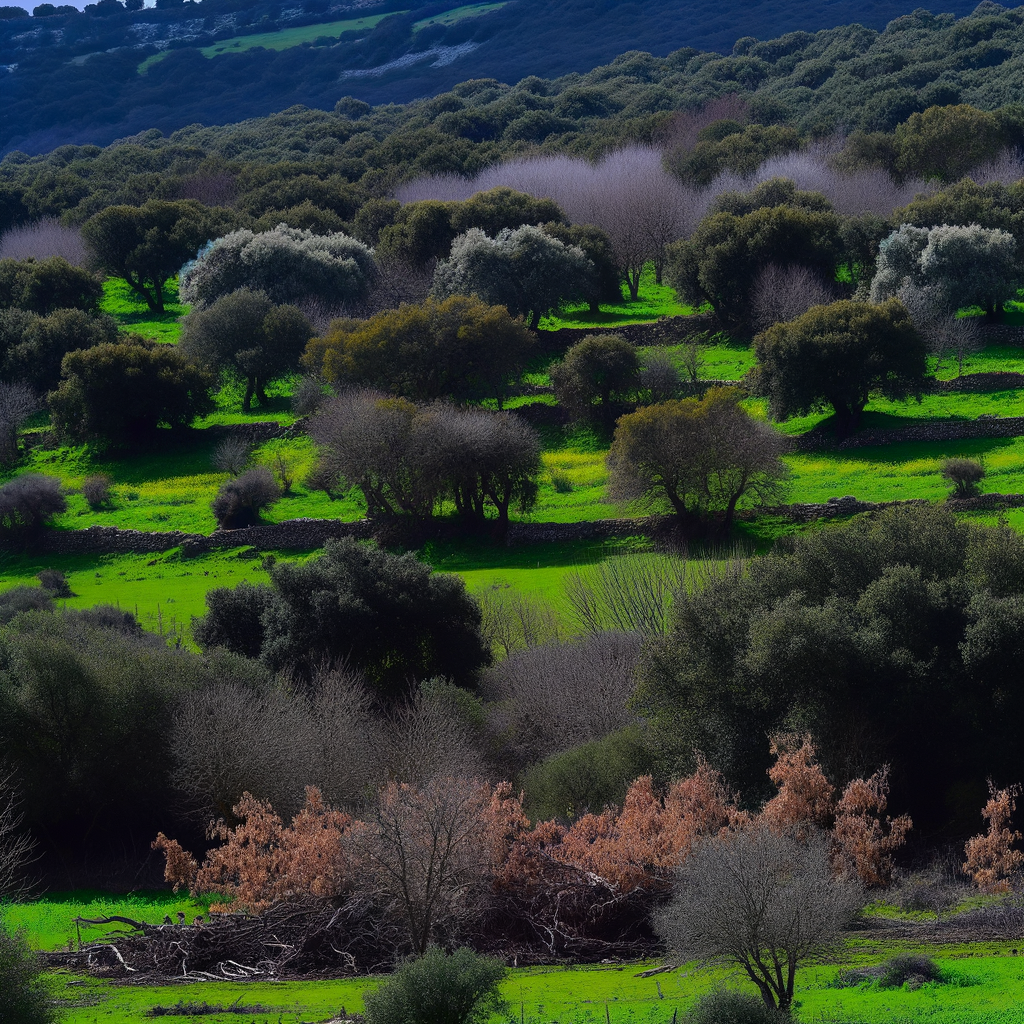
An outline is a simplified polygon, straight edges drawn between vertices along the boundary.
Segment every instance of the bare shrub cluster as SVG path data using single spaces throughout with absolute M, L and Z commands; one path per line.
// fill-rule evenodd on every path
M 13 259 L 20 260 L 29 258 L 42 259 L 52 256 L 60 256 L 74 266 L 86 266 L 89 260 L 89 252 L 77 227 L 65 227 L 57 218 L 47 217 L 32 223 L 11 228 L 0 237 L 0 259 Z
M 810 268 L 798 265 L 782 266 L 770 263 L 758 272 L 751 295 L 752 323 L 754 330 L 760 332 L 777 323 L 784 323 L 795 319 L 815 305 L 826 305 L 838 298 L 835 288 L 825 281 Z
M 492 722 L 496 732 L 509 732 L 518 764 L 529 764 L 591 740 L 600 739 L 636 721 L 636 714 L 626 706 L 634 686 L 634 675 L 640 656 L 641 638 L 638 633 L 604 631 L 567 643 L 547 643 L 519 650 L 489 670 L 484 681 L 484 691 L 493 703 Z

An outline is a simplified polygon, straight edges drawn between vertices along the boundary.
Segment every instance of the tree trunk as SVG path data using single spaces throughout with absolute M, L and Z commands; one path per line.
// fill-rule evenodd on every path
M 638 295 L 642 270 L 639 272 L 627 272 L 627 280 L 630 296 L 630 301 L 634 302 L 638 300 Z
M 255 388 L 255 380 L 251 377 L 246 377 L 246 390 L 243 398 L 242 407 L 243 411 L 247 413 L 251 411 L 252 400 Z
M 163 286 L 161 281 L 155 279 L 154 284 L 155 307 L 158 312 L 163 313 L 164 311 L 164 305 Z
M 261 407 L 265 407 L 268 403 L 269 400 L 265 391 L 266 381 L 257 377 L 255 380 L 255 391 Z

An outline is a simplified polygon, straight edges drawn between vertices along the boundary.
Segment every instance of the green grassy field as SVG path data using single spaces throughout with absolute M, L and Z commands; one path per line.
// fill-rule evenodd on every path
M 446 11 L 439 15 L 417 21 L 413 25 L 413 30 L 418 31 L 431 25 L 450 25 L 467 18 L 481 16 L 502 8 L 506 6 L 507 0 L 503 2 L 472 4 L 466 5 Z
M 101 310 L 114 318 L 123 329 L 139 334 L 152 340 L 173 344 L 178 341 L 180 334 L 179 318 L 187 314 L 191 308 L 179 302 L 177 278 L 170 280 L 165 287 L 165 308 L 162 314 L 150 310 L 147 304 L 135 294 L 127 283 L 118 278 L 109 278 L 103 283 L 104 294 L 100 304 Z
M 798 973 L 794 1021 L 839 1024 L 1020 1024 L 1024 1019 L 1024 964 L 1007 943 L 933 946 L 853 940 L 838 964 L 805 968 Z M 520 968 L 512 970 L 502 987 L 507 1009 L 491 1018 L 493 1024 L 518 1021 L 522 1024 L 669 1024 L 701 995 L 723 984 L 753 993 L 752 984 L 725 970 L 703 970 L 690 963 L 675 971 L 648 978 L 636 978 L 651 962 L 573 967 Z M 234 1003 L 260 1008 L 242 1014 L 221 1011 L 176 1017 L 180 1021 L 219 1024 L 240 1020 L 250 1024 L 296 1024 L 362 1012 L 364 994 L 379 985 L 379 978 L 241 984 L 213 982 L 151 986 L 122 985 L 60 973 L 52 976 L 53 989 L 65 1005 L 65 1024 L 124 1024 L 141 1020 L 155 1007 L 173 1007 L 180 1003 L 204 1003 L 226 1009 Z M 869 982 L 849 989 L 835 986 L 840 970 L 876 963 L 898 952 L 924 952 L 934 956 L 944 973 L 945 982 L 884 990 Z
M 222 40 L 199 50 L 205 57 L 210 58 L 230 53 L 238 53 L 258 47 L 273 50 L 284 50 L 325 38 L 335 41 L 344 33 L 369 31 L 385 18 L 408 11 L 392 11 L 384 13 L 326 23 L 319 23 L 269 32 L 248 34 Z M 484 15 L 505 6 L 503 2 L 466 5 L 452 9 L 434 17 L 420 20 L 413 24 L 413 30 L 417 31 L 432 25 L 450 25 L 464 19 Z M 150 67 L 168 55 L 165 51 L 150 56 L 139 64 L 137 70 L 138 74 L 146 74 Z
M 24 931 L 32 948 L 42 950 L 68 949 L 69 943 L 91 942 L 124 927 L 120 924 L 106 925 L 75 924 L 76 918 L 97 919 L 118 915 L 140 922 L 161 923 L 167 915 L 176 921 L 178 912 L 184 913 L 187 922 L 191 923 L 197 915 L 207 915 L 211 901 L 207 899 L 193 899 L 186 894 L 177 895 L 167 890 L 140 892 L 123 896 L 88 889 L 64 893 L 49 893 L 39 900 L 4 905 L 0 903 L 0 920 L 8 929 Z
M 674 290 L 668 286 L 656 284 L 653 265 L 649 265 L 642 275 L 638 301 L 613 304 L 601 304 L 599 313 L 592 313 L 587 304 L 571 305 L 564 308 L 559 315 L 543 317 L 539 325 L 541 330 L 555 330 L 567 328 L 611 327 L 651 321 L 663 316 L 689 315 L 694 312 L 693 308 L 679 302 Z

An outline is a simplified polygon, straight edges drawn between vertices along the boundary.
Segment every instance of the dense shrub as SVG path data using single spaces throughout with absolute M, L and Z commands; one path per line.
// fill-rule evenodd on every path
M 257 466 L 222 484 L 211 505 L 220 529 L 234 529 L 257 524 L 262 511 L 269 507 L 281 497 L 281 490 L 271 471 L 266 466 Z
M 0 745 L 21 783 L 26 828 L 44 844 L 43 851 L 78 858 L 90 850 L 103 856 L 143 838 L 148 841 L 171 806 L 171 726 L 176 706 L 199 688 L 216 680 L 244 682 L 260 675 L 260 667 L 223 653 L 208 658 L 169 648 L 161 636 L 143 631 L 131 615 L 103 607 L 85 611 L 27 611 L 0 630 Z
M 953 457 L 944 460 L 940 468 L 940 474 L 947 482 L 953 486 L 953 496 L 959 498 L 966 498 L 976 495 L 979 490 L 979 485 L 986 475 L 985 467 L 977 460 Z
M 681 297 L 695 305 L 709 302 L 725 326 L 741 335 L 751 334 L 750 299 L 759 272 L 769 265 L 791 265 L 805 267 L 824 280 L 834 280 L 836 267 L 843 259 L 844 245 L 837 216 L 829 211 L 788 205 L 760 206 L 744 213 L 719 212 L 710 214 L 701 224 L 691 239 L 670 246 L 666 271 L 669 282 L 679 290 Z
M 0 534 L 6 534 L 10 537 L 21 536 L 26 539 L 49 523 L 52 518 L 66 510 L 67 505 L 59 479 L 35 473 L 29 473 L 14 478 L 0 487 Z
M 50 592 L 43 587 L 19 585 L 0 592 L 0 625 L 5 625 L 22 612 L 31 611 L 53 611 L 54 605 Z
M 635 347 L 617 334 L 588 335 L 570 347 L 561 361 L 552 364 L 549 371 L 558 401 L 576 418 L 599 417 L 607 426 L 611 423 L 618 407 L 634 398 L 639 380 L 639 361 Z
M 64 572 L 54 569 L 44 569 L 37 574 L 41 587 L 55 598 L 66 598 L 74 596 Z
M 7 380 L 21 382 L 42 394 L 58 385 L 63 359 L 66 353 L 116 341 L 117 324 L 108 316 L 92 316 L 79 310 L 69 309 L 58 310 L 45 317 L 15 309 L 0 311 L 0 373 Z
M 502 395 L 517 377 L 534 342 L 533 334 L 501 306 L 492 306 L 472 297 L 454 296 L 439 302 L 433 299 L 377 314 L 366 321 L 336 320 L 322 338 L 312 339 L 302 363 L 313 373 L 322 373 L 326 380 L 336 385 L 359 384 L 421 401 L 450 398 L 458 402 Z
M 92 474 L 84 479 L 81 488 L 83 496 L 92 509 L 101 508 L 109 503 L 111 499 L 112 478 L 107 474 Z
M 209 373 L 192 363 L 177 348 L 132 337 L 116 344 L 103 344 L 87 350 L 68 353 L 63 363 L 61 383 L 49 397 L 54 426 L 61 433 L 80 440 L 93 439 L 122 443 L 152 434 L 160 426 L 178 427 L 191 425 L 195 418 L 211 410 L 213 379 Z
M 93 274 L 69 263 L 58 255 L 37 260 L 31 257 L 23 260 L 0 259 L 0 308 L 15 307 L 44 316 L 61 309 L 75 308 L 89 312 L 94 311 L 102 294 L 101 284 Z
M 596 286 L 596 268 L 578 247 L 565 244 L 537 227 L 527 225 L 514 230 L 504 229 L 492 238 L 479 229 L 473 228 L 454 239 L 449 258 L 437 265 L 431 294 L 442 300 L 455 295 L 472 295 L 491 305 L 504 306 L 512 317 L 523 316 L 529 326 L 537 326 L 541 317 L 567 303 L 577 302 L 594 293 Z
M 296 306 L 275 306 L 264 293 L 243 288 L 218 298 L 209 305 L 191 312 L 183 321 L 179 350 L 187 357 L 214 370 L 226 369 L 246 382 L 241 408 L 248 413 L 254 394 L 262 406 L 267 404 L 266 385 L 285 372 L 296 368 L 312 332 L 309 322 Z
M 281 224 L 272 230 L 258 233 L 244 228 L 216 239 L 182 270 L 180 292 L 184 302 L 207 304 L 242 289 L 265 293 L 273 303 L 291 303 L 308 296 L 317 296 L 336 302 L 355 301 L 366 295 L 375 268 L 372 253 L 365 245 L 343 233 L 317 235 L 310 231 Z
M 684 1024 L 781 1024 L 790 1018 L 773 1008 L 769 1008 L 760 996 L 734 990 L 721 989 L 699 997 L 693 1006 L 683 1018 Z
M 2 1021 L 6 1024 L 55 1024 L 60 1019 L 56 1007 L 50 996 L 40 963 L 23 935 L 10 932 L 0 923 L 0 992 L 3 996 Z
M 954 819 L 939 794 L 957 778 L 982 787 L 987 774 L 1016 779 L 1024 775 L 1016 710 L 1023 693 L 1017 682 L 1017 660 L 1024 629 L 1019 616 L 1024 542 L 1009 529 L 971 527 L 936 506 L 890 509 L 870 519 L 801 536 L 774 553 L 747 561 L 743 571 L 724 574 L 707 587 L 677 592 L 668 635 L 650 640 L 641 664 L 635 708 L 652 723 L 652 739 L 677 765 L 689 765 L 693 749 L 704 751 L 749 796 L 762 788 L 766 763 L 752 736 L 771 734 L 797 719 L 815 734 L 825 766 L 838 775 L 848 763 L 890 764 L 894 802 L 920 819 L 969 832 L 974 821 Z
M 451 954 L 433 946 L 418 959 L 403 966 L 365 998 L 367 1024 L 482 1024 L 503 1007 L 499 986 L 508 972 L 500 961 L 463 947 Z
M 329 540 L 322 555 L 301 564 L 278 563 L 271 568 L 271 586 L 212 589 L 207 595 L 208 614 L 194 624 L 194 637 L 203 649 L 221 646 L 247 654 L 258 650 L 261 660 L 274 669 L 293 665 L 308 672 L 324 663 L 347 659 L 353 667 L 364 672 L 381 696 L 392 698 L 407 689 L 411 679 L 445 676 L 460 684 L 471 685 L 475 671 L 489 660 L 480 632 L 480 610 L 458 577 L 436 573 L 410 553 L 397 557 L 370 545 L 347 540 Z M 248 624 L 244 634 L 237 629 L 241 620 Z

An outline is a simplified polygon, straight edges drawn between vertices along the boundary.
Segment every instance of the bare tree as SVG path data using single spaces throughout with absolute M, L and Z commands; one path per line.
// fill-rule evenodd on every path
M 896 293 L 910 314 L 916 328 L 925 339 L 930 353 L 937 357 L 937 369 L 941 368 L 943 358 L 948 354 L 957 361 L 958 376 L 962 376 L 964 359 L 984 346 L 984 336 L 982 318 L 977 316 L 957 316 L 957 310 L 944 289 L 939 284 L 923 285 L 907 283 Z
M 646 392 L 651 403 L 656 403 L 672 399 L 678 396 L 681 386 L 680 372 L 671 355 L 662 348 L 648 349 L 643 356 L 643 364 L 640 370 L 640 387 Z M 695 365 L 694 372 L 699 375 L 699 370 Z
M 482 617 L 482 630 L 491 648 L 496 648 L 506 657 L 515 651 L 530 648 L 559 639 L 559 620 L 556 610 L 543 599 L 500 584 L 496 584 L 492 587 L 478 592 L 474 595 L 481 607 Z
M 57 218 L 49 217 L 10 229 L 0 237 L 0 259 L 25 259 L 31 257 L 42 259 L 52 256 L 60 256 L 75 266 L 86 266 L 89 260 L 89 253 L 77 227 L 64 227 Z
M 23 384 L 0 382 L 0 466 L 11 466 L 18 460 L 18 430 L 22 425 L 41 405 L 30 388 Z
M 752 320 L 755 331 L 762 331 L 777 323 L 789 322 L 804 313 L 813 306 L 828 304 L 837 298 L 835 291 L 817 274 L 809 268 L 797 265 L 783 266 L 769 264 L 758 272 L 751 295 Z
M 650 552 L 617 556 L 567 574 L 563 586 L 577 623 L 587 633 L 598 634 L 608 629 L 648 636 L 664 633 L 667 629 L 668 613 L 673 593 L 686 586 L 687 564 L 684 558 L 666 554 Z
M 656 917 L 656 928 L 673 951 L 683 959 L 696 959 L 707 965 L 729 965 L 741 968 L 758 989 L 766 1006 L 788 1013 L 792 1005 L 797 967 L 826 959 L 837 950 L 843 932 L 863 903 L 863 889 L 854 879 L 833 874 L 830 866 L 828 838 L 814 833 L 801 840 L 791 835 L 753 827 L 702 840 L 678 870 L 672 902 Z
M 405 921 L 413 950 L 423 954 L 437 932 L 474 913 L 473 889 L 483 880 L 489 867 L 488 826 L 485 814 L 490 798 L 489 787 L 466 779 L 438 778 L 421 786 L 394 783 L 384 788 L 360 845 L 380 894 L 388 901 L 393 912 Z
M 251 444 L 243 438 L 238 436 L 233 436 L 224 439 L 215 448 L 211 457 L 211 463 L 216 470 L 229 473 L 233 477 L 239 476 L 248 467 L 252 450 Z
M 371 715 L 369 699 L 360 677 L 341 666 L 326 666 L 314 673 L 313 680 L 300 691 L 283 687 L 256 688 L 229 681 L 214 683 L 185 700 L 175 715 L 172 737 L 176 766 L 173 780 L 201 816 L 214 813 L 227 818 L 244 791 L 269 801 L 282 815 L 293 814 L 301 807 L 305 786 L 315 784 L 332 804 L 354 806 L 363 800 L 367 791 L 381 781 L 382 730 Z
M 32 862 L 35 843 L 23 829 L 23 815 L 20 809 L 20 799 L 12 772 L 0 768 L 0 899 L 12 899 L 24 894 L 27 889 L 24 872 L 28 864 Z
M 640 634 L 606 631 L 567 643 L 549 643 L 515 652 L 487 672 L 483 686 L 492 706 L 492 722 L 511 729 L 520 764 L 531 764 L 550 755 L 605 736 L 635 722 L 637 716 L 626 706 L 634 687 L 634 676 L 642 642 Z

